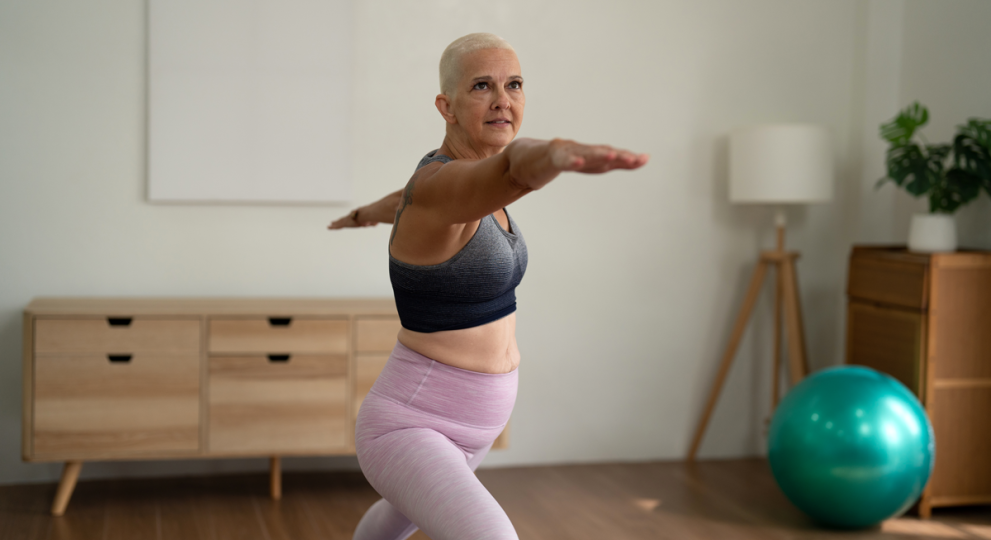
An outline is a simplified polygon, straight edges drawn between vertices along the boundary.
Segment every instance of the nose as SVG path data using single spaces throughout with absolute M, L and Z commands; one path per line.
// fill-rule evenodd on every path
M 494 100 L 492 105 L 494 109 L 499 110 L 508 110 L 511 106 L 511 102 L 508 94 L 504 89 L 500 88 L 494 95 Z

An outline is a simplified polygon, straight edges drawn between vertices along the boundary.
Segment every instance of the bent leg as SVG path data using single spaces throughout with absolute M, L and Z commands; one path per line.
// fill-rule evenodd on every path
M 404 540 L 416 532 L 419 528 L 383 498 L 369 508 L 360 521 L 353 536 L 353 540 Z
M 468 538 L 482 540 L 518 540 L 516 532 L 502 508 L 476 477 L 474 471 L 490 449 L 489 445 L 466 460 L 466 455 L 443 434 L 427 428 L 411 428 L 391 432 L 366 442 L 361 458 L 362 469 L 373 487 L 387 500 L 376 503 L 358 526 L 354 539 L 383 540 L 408 536 L 417 529 L 399 528 L 404 524 L 397 516 L 405 516 L 435 540 L 462 540 Z M 379 525 L 387 522 L 393 527 L 387 531 Z M 373 532 L 384 536 L 372 537 Z
M 467 463 L 471 471 L 476 471 L 479 465 L 484 459 L 491 449 L 493 442 L 478 451 L 468 459 Z
M 416 532 L 418 528 L 415 524 L 384 499 L 379 499 L 364 515 L 357 526 L 354 536 L 354 540 L 404 540 Z M 491 448 L 491 444 L 473 454 L 467 463 L 471 471 L 475 471 Z

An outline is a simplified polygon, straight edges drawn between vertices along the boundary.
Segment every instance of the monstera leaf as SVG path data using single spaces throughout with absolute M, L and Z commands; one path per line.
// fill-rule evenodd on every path
M 979 179 L 968 172 L 957 168 L 948 170 L 944 179 L 936 184 L 930 196 L 930 212 L 952 214 L 961 206 L 979 196 L 981 185 Z
M 881 136 L 891 144 L 886 154 L 887 176 L 878 182 L 878 186 L 890 181 L 903 188 L 910 194 L 917 197 L 929 195 L 930 211 L 936 213 L 953 213 L 961 206 L 978 197 L 982 188 L 991 196 L 991 120 L 972 118 L 965 124 L 958 127 L 958 132 L 952 144 L 920 145 L 912 140 L 918 129 L 928 122 L 928 110 L 917 102 L 902 110 L 893 120 L 880 127 Z M 952 153 L 952 168 L 946 169 L 946 164 Z
M 960 133 L 971 137 L 986 149 L 991 149 L 991 120 L 986 119 L 970 118 L 967 123 L 958 127 Z
M 954 138 L 953 148 L 955 169 L 959 169 L 969 174 L 976 183 L 984 188 L 991 197 L 991 120 L 970 119 L 968 123 L 959 127 L 959 134 Z
M 899 113 L 897 117 L 890 122 L 881 126 L 880 131 L 881 136 L 893 145 L 905 145 L 910 142 L 916 130 L 926 124 L 928 120 L 928 113 L 927 108 L 916 102 L 907 107 Z
M 912 143 L 891 147 L 887 153 L 887 159 L 888 177 L 881 179 L 879 185 L 887 181 L 892 181 L 914 196 L 921 196 L 929 193 L 940 179 L 943 172 L 943 163 L 950 149 L 949 145 L 929 145 L 924 149 L 916 144 Z
M 932 145 L 926 145 L 926 151 L 929 158 L 930 166 L 935 172 L 942 173 L 945 161 L 951 150 L 951 145 L 947 144 L 934 144 Z

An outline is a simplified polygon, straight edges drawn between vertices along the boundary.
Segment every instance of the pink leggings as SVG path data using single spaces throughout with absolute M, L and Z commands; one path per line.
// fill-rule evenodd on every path
M 371 485 L 383 498 L 375 503 L 362 518 L 353 536 L 354 540 L 403 540 L 421 528 L 432 540 L 518 540 L 517 535 L 506 513 L 473 473 L 509 420 L 517 393 L 518 370 L 503 374 L 489 374 L 460 369 L 428 358 L 397 342 L 388 362 L 360 407 L 356 427 L 356 452 L 361 469 Z

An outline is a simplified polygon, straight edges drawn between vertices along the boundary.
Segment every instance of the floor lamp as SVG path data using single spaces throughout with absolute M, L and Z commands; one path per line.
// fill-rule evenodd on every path
M 785 250 L 785 216 L 783 205 L 827 202 L 832 199 L 833 159 L 828 131 L 824 127 L 810 124 L 776 124 L 756 126 L 739 130 L 730 135 L 730 200 L 734 203 L 776 205 L 776 250 L 762 252 L 739 313 L 702 417 L 698 424 L 687 461 L 694 461 L 712 413 L 757 299 L 768 268 L 773 266 L 776 275 L 774 309 L 774 347 L 772 393 L 772 411 L 777 405 L 779 397 L 779 376 L 781 368 L 781 327 L 783 310 L 788 349 L 789 373 L 792 386 L 800 381 L 808 372 L 795 264 L 799 252 Z

